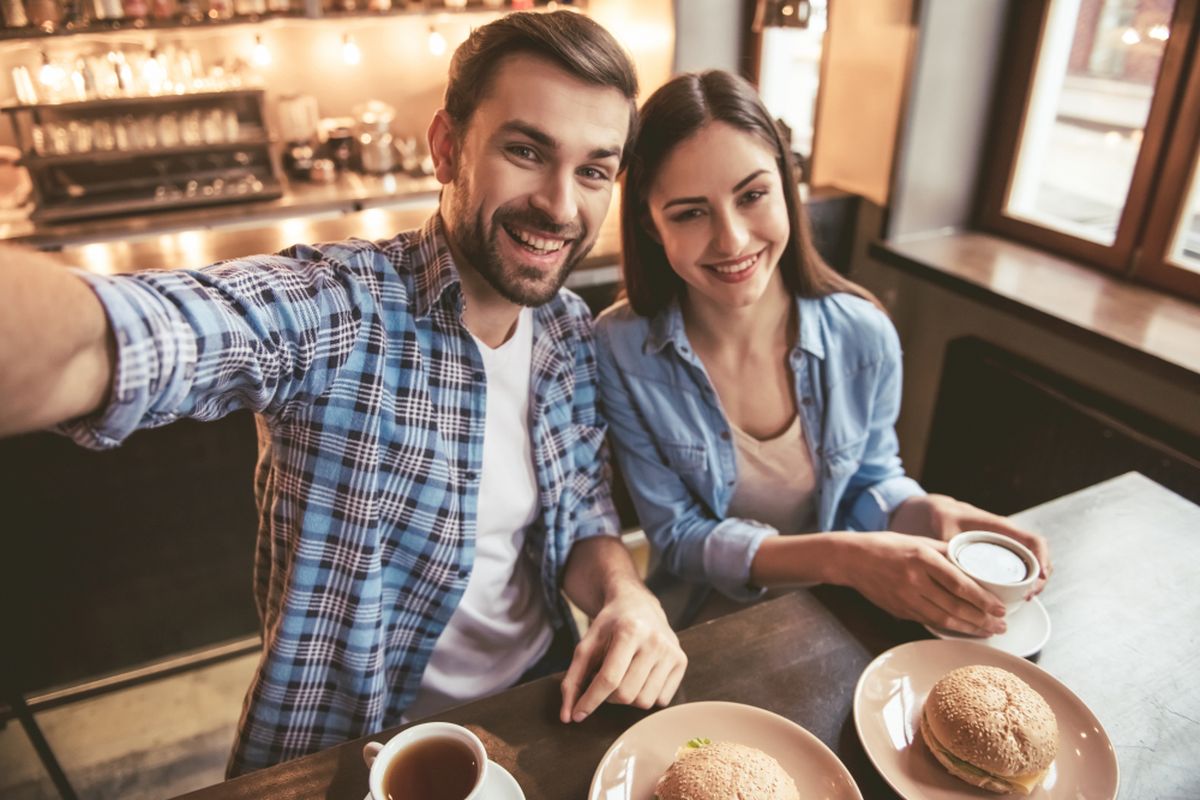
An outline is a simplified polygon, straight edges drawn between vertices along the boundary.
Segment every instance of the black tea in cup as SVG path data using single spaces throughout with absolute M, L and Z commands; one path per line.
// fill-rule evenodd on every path
M 465 743 L 446 736 L 435 736 L 416 741 L 406 747 L 394 757 L 384 776 L 384 786 L 388 800 L 465 800 L 474 788 L 483 765 L 479 764 L 473 750 Z

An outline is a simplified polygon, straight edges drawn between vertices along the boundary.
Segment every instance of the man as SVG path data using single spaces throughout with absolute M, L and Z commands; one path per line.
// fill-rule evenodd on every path
M 595 366 L 589 316 L 580 299 L 560 288 L 570 270 L 592 247 L 634 130 L 636 79 L 626 56 L 607 32 L 581 14 L 513 14 L 475 31 L 452 60 L 445 105 L 429 126 L 429 144 L 442 190 L 439 212 L 421 228 L 386 241 L 307 246 L 204 268 L 106 278 L 46 267 L 32 254 L 8 250 L 0 278 L 6 309 L 0 324 L 0 434 L 57 424 L 85 446 L 112 447 L 135 430 L 187 417 L 210 420 L 239 407 L 257 412 L 261 443 L 257 485 L 261 522 L 256 567 L 256 595 L 263 624 L 264 653 L 247 698 L 230 768 L 231 776 L 301 755 L 510 686 L 544 657 L 554 630 L 567 625 L 559 588 L 593 619 L 563 678 L 561 719 L 580 721 L 606 699 L 645 707 L 670 702 L 687 662 L 659 606 L 642 584 L 620 542 L 603 469 L 603 429 L 595 414 Z

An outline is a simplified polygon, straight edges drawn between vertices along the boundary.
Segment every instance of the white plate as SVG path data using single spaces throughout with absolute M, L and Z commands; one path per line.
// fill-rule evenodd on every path
M 488 765 L 488 773 L 479 800 L 526 800 L 525 796 L 517 781 L 504 767 L 497 763 L 489 760 Z M 363 800 L 372 800 L 370 793 Z
M 1049 639 L 1051 631 L 1050 617 L 1039 599 L 1035 597 L 1006 616 L 1007 629 L 1004 633 L 987 637 L 974 636 L 925 625 L 926 630 L 939 638 L 976 642 L 989 646 L 1020 657 L 1028 657 L 1040 652 Z
M 588 800 L 651 800 L 656 783 L 675 758 L 676 750 L 690 739 L 699 737 L 742 744 L 760 749 L 777 760 L 793 779 L 802 797 L 819 797 L 828 800 L 862 800 L 853 778 L 834 753 L 810 732 L 781 716 L 753 706 L 727 702 L 694 702 L 667 708 L 646 717 L 625 731 L 607 751 L 594 774 Z
M 865 669 L 856 686 L 853 709 L 856 728 L 868 757 L 895 791 L 909 800 L 945 800 L 996 796 L 949 775 L 928 750 L 918 731 L 920 714 L 929 691 L 939 678 L 957 667 L 977 664 L 1001 667 L 1017 675 L 1045 698 L 1056 715 L 1060 737 L 1057 757 L 1042 784 L 1030 796 L 1036 800 L 1063 798 L 1116 799 L 1119 782 L 1118 764 L 1112 744 L 1097 718 L 1073 692 L 1043 669 L 1023 659 L 976 642 L 925 640 L 900 645 L 881 654 Z

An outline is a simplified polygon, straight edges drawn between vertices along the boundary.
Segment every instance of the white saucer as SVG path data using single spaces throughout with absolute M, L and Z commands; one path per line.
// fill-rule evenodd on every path
M 927 625 L 923 626 L 931 633 L 941 639 L 964 640 L 977 642 L 1020 657 L 1028 657 L 1040 652 L 1050 637 L 1051 625 L 1049 614 L 1036 596 L 1006 617 L 1007 629 L 1004 633 L 986 637 L 982 637 L 950 631 Z
M 525 796 L 516 779 L 501 765 L 493 761 L 489 761 L 488 775 L 479 800 L 526 800 Z
M 504 767 L 493 761 L 489 760 L 487 775 L 479 800 L 526 800 L 525 796 L 517 781 Z M 363 800 L 372 800 L 370 793 Z

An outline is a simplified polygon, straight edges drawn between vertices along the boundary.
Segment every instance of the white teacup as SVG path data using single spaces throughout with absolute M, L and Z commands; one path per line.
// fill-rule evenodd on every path
M 363 757 L 370 770 L 369 787 L 372 800 L 389 800 L 389 781 L 396 783 L 404 776 L 418 783 L 405 783 L 409 787 L 401 796 L 417 796 L 447 800 L 478 800 L 487 777 L 488 761 L 486 750 L 477 736 L 465 727 L 445 722 L 430 722 L 413 726 L 398 733 L 385 744 L 370 742 L 364 746 Z
M 954 536 L 948 544 L 948 558 L 960 569 L 981 586 L 999 598 L 1005 605 L 1007 611 L 1011 612 L 1020 607 L 1037 582 L 1041 570 L 1037 559 L 1031 550 L 1010 537 L 990 531 L 967 531 Z

